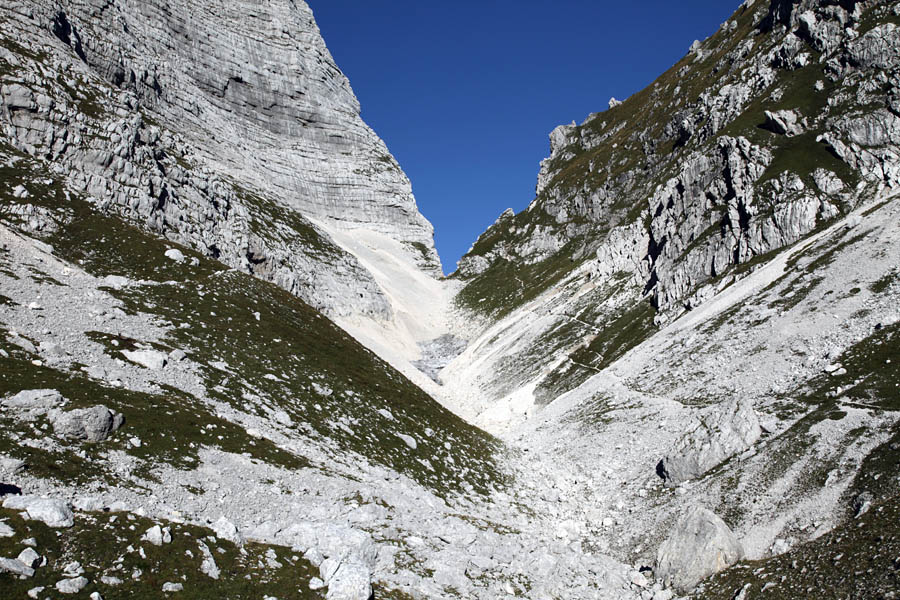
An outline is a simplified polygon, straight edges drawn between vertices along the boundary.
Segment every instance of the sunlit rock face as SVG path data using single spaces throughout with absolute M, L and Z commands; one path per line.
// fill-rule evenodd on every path
M 309 7 L 301 1 L 179 3 L 160 0 L 115 2 L 31 0 L 12 4 L 4 34 L 11 41 L 40 50 L 31 61 L 16 52 L 8 55 L 31 94 L 4 86 L 7 134 L 15 146 L 33 155 L 49 156 L 70 170 L 76 186 L 114 210 L 287 288 L 330 314 L 391 315 L 391 306 L 365 268 L 330 240 L 329 231 L 367 229 L 405 243 L 408 263 L 435 275 L 441 273 L 430 223 L 418 212 L 409 181 L 382 141 L 361 119 L 359 102 L 325 45 Z M 85 112 L 78 90 L 90 90 L 97 110 Z M 76 90 L 73 96 L 59 81 Z

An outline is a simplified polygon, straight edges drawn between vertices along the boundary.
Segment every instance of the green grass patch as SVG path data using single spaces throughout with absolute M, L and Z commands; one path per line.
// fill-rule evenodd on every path
M 900 589 L 900 573 L 896 560 L 900 553 L 900 533 L 896 525 L 900 515 L 900 499 L 894 497 L 875 507 L 859 519 L 851 521 L 820 537 L 797 547 L 788 553 L 772 558 L 754 561 L 744 561 L 710 578 L 694 591 L 691 597 L 706 600 L 732 600 L 746 586 L 746 598 L 765 598 L 775 600 L 793 600 L 799 598 L 891 598 L 888 594 Z
M 280 449 L 268 440 L 251 437 L 243 428 L 213 414 L 205 404 L 171 387 L 162 394 L 149 394 L 106 385 L 91 379 L 79 372 L 65 372 L 46 366 L 36 366 L 31 362 L 32 356 L 14 349 L 9 358 L 0 362 L 0 396 L 8 396 L 29 389 L 55 389 L 70 401 L 65 409 L 85 408 L 101 404 L 125 416 L 125 425 L 111 440 L 98 444 L 62 442 L 67 451 L 62 454 L 41 451 L 26 445 L 19 445 L 10 434 L 16 432 L 29 438 L 46 434 L 16 423 L 8 411 L 4 417 L 8 425 L 0 435 L 0 442 L 8 453 L 26 461 L 34 475 L 70 482 L 83 482 L 96 477 L 106 466 L 105 450 L 120 449 L 144 462 L 139 474 L 148 477 L 156 463 L 164 463 L 180 469 L 192 469 L 199 465 L 199 450 L 205 446 L 247 456 L 288 469 L 299 469 L 311 466 L 305 459 Z M 141 439 L 141 446 L 136 448 L 127 442 L 132 436 Z M 84 452 L 87 459 L 78 458 L 76 451 Z
M 240 548 L 229 542 L 217 539 L 210 529 L 181 523 L 157 522 L 130 514 L 78 513 L 74 527 L 54 530 L 37 521 L 26 521 L 15 511 L 0 508 L 0 517 L 17 532 L 14 537 L 0 539 L 0 556 L 14 557 L 26 547 L 20 541 L 32 536 L 37 542 L 36 551 L 47 559 L 47 564 L 37 569 L 34 578 L 21 580 L 9 574 L 0 574 L 0 587 L 9 598 L 25 598 L 28 590 L 40 586 L 48 588 L 41 596 L 50 595 L 58 597 L 53 585 L 62 578 L 61 573 L 69 562 L 78 561 L 90 583 L 77 597 L 85 597 L 97 591 L 107 600 L 148 600 L 166 597 L 162 590 L 164 582 L 181 583 L 185 589 L 171 596 L 188 600 L 206 600 L 210 598 L 226 598 L 232 600 L 258 600 L 267 595 L 284 600 L 310 600 L 324 597 L 324 593 L 309 591 L 308 582 L 318 574 L 317 569 L 289 548 L 250 543 Z M 171 529 L 172 542 L 158 547 L 140 540 L 143 534 L 156 523 Z M 198 545 L 201 541 L 209 547 L 220 571 L 219 579 L 215 580 L 200 572 L 203 556 Z M 102 576 L 119 578 L 121 585 L 112 586 L 101 583 Z M 137 570 L 141 573 L 137 580 L 132 576 Z
M 505 259 L 500 259 L 493 263 L 487 270 L 470 280 L 454 299 L 457 305 L 480 314 L 499 319 L 526 303 L 536 298 L 542 293 L 559 282 L 584 260 L 577 260 L 573 257 L 582 240 L 573 240 L 547 259 L 531 264 L 515 263 Z
M 598 325 L 600 331 L 588 345 L 579 348 L 571 353 L 568 360 L 542 380 L 535 391 L 536 403 L 542 405 L 548 404 L 564 393 L 576 387 L 598 372 L 604 369 L 652 335 L 656 331 L 653 321 L 655 311 L 648 301 L 643 300 L 619 312 L 603 325 Z

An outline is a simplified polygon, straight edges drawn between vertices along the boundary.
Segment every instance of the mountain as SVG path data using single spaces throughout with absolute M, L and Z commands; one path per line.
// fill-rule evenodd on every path
M 746 0 L 723 26 L 641 93 L 552 132 L 532 203 L 523 212 L 506 211 L 478 238 L 451 276 L 443 279 L 430 225 L 418 211 L 406 177 L 381 140 L 360 118 L 359 102 L 325 46 L 308 6 L 300 0 L 233 1 L 13 0 L 0 14 L 0 590 L 11 597 L 373 598 L 616 598 L 891 597 L 897 588 L 900 310 L 900 4 L 892 1 Z

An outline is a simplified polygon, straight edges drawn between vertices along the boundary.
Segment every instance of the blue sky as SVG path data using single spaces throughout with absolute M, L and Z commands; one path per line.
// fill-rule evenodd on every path
M 589 113 L 605 110 L 610 96 L 623 99 L 646 86 L 685 54 L 692 41 L 710 36 L 739 7 L 739 0 L 643 0 L 639 2 L 603 2 L 584 0 L 458 0 L 450 3 L 425 0 L 309 0 L 324 38 L 339 67 L 346 73 L 362 106 L 362 116 L 384 140 L 412 182 L 419 209 L 434 224 L 436 244 L 447 272 L 454 270 L 457 260 L 506 207 L 520 212 L 532 201 L 540 161 L 549 154 L 548 134 L 558 124 L 583 121 Z

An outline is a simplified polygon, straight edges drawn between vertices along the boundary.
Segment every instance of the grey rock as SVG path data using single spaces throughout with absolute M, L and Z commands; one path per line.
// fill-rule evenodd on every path
M 859 517 L 866 513 L 871 507 L 875 499 L 873 494 L 868 491 L 863 491 L 854 498 L 852 504 L 852 508 L 855 513 L 855 517 Z
M 691 590 L 699 581 L 732 565 L 743 557 L 743 547 L 723 521 L 709 510 L 699 506 L 695 506 L 687 511 L 683 518 L 675 525 L 670 535 L 658 550 L 655 573 L 658 579 L 679 591 L 685 593 Z
M 0 521 L 0 538 L 4 538 L 13 537 L 15 533 L 14 529 L 4 522 Z
M 5 85 L 0 89 L 0 95 L 2 95 L 3 102 L 9 110 L 14 111 L 22 111 L 21 110 L 33 112 L 37 109 L 37 105 L 33 91 L 29 88 L 17 83 Z
M 41 556 L 33 549 L 29 547 L 24 550 L 18 555 L 17 559 L 29 568 L 35 569 L 41 564 Z
M 74 516 L 68 503 L 59 499 L 22 495 L 24 496 L 11 496 L 6 498 L 3 503 L 4 508 L 21 511 L 25 511 L 27 519 L 41 521 L 53 528 L 64 528 L 71 527 L 74 523 Z
M 314 591 L 327 587 L 324 581 L 318 577 L 314 577 L 310 579 L 309 585 L 309 589 Z
M 4 456 L 0 456 L 0 474 L 7 476 L 14 476 L 23 471 L 26 465 L 25 461 L 22 460 Z
M 158 370 L 164 368 L 167 363 L 167 355 L 163 352 L 152 350 L 136 350 L 132 351 L 124 350 L 120 352 L 130 361 L 152 370 Z
M 131 281 L 126 277 L 114 275 L 109 275 L 104 278 L 104 283 L 109 286 L 115 289 L 120 289 L 126 287 L 131 284 Z
M 56 590 L 61 593 L 69 595 L 78 593 L 88 585 L 89 580 L 82 576 L 73 578 L 69 578 L 58 581 L 55 585 Z
M 28 566 L 19 560 L 18 559 L 0 558 L 0 572 L 4 572 L 19 576 L 30 577 L 34 577 L 34 569 Z
M 849 56 L 852 63 L 859 68 L 868 69 L 874 68 L 885 69 L 893 69 L 900 66 L 900 28 L 891 22 L 874 28 L 849 44 Z
M 201 572 L 211 578 L 211 579 L 218 580 L 220 576 L 220 571 L 208 546 L 202 542 L 198 542 L 202 556 L 201 568 Z
M 38 389 L 36 390 L 24 390 L 11 397 L 3 399 L 0 403 L 9 408 L 18 409 L 35 409 L 48 410 L 60 406 L 65 400 L 58 391 L 50 389 Z
M 172 248 L 174 249 L 168 249 L 165 253 L 165 257 L 176 262 L 182 262 L 185 260 L 185 256 L 180 250 Z
M 229 520 L 223 516 L 218 519 L 212 526 L 217 538 L 231 542 L 237 545 L 242 545 L 245 540 L 234 524 Z
M 342 562 L 328 582 L 328 591 L 325 597 L 329 600 L 369 600 L 372 594 L 371 577 L 369 570 L 363 565 L 353 562 Z
M 733 400 L 711 408 L 701 417 L 699 425 L 680 440 L 675 449 L 661 461 L 658 467 L 658 473 L 669 485 L 676 485 L 682 482 L 699 477 L 725 460 L 751 447 L 761 437 L 762 431 L 751 402 L 744 400 Z
M 156 546 L 161 546 L 164 542 L 163 531 L 160 525 L 155 525 L 147 530 L 141 539 L 145 541 Z
M 62 412 L 53 410 L 48 417 L 56 434 L 69 439 L 84 440 L 91 442 L 100 442 L 105 440 L 124 423 L 124 418 L 119 414 L 111 411 L 105 406 L 100 405 L 89 408 Z
M 165 593 L 170 593 L 183 591 L 183 584 L 179 583 L 167 582 L 162 585 L 162 591 Z
M 780 110 L 778 111 L 765 111 L 768 127 L 777 133 L 787 135 L 788 137 L 800 135 L 806 131 L 803 117 L 797 111 L 791 110 Z
M 319 566 L 319 574 L 322 580 L 328 585 L 341 565 L 341 559 L 337 557 L 332 557 L 324 560 L 322 562 Z
M 394 435 L 400 439 L 412 450 L 416 450 L 418 445 L 416 441 L 413 437 L 408 435 L 394 432 Z
M 304 559 L 311 563 L 315 567 L 317 568 L 324 562 L 325 558 L 320 551 L 316 548 L 309 548 L 303 555 Z
M 94 497 L 79 497 L 73 501 L 73 506 L 76 510 L 84 512 L 98 512 L 104 509 L 107 505 L 101 500 Z

